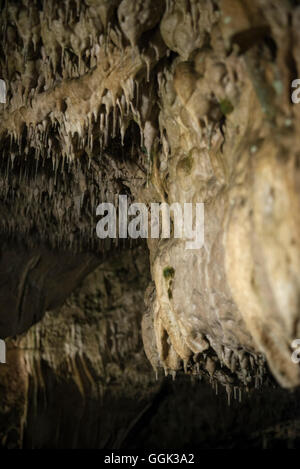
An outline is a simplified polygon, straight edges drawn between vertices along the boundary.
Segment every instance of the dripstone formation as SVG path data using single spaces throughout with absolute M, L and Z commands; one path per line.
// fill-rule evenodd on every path
M 65 390 L 76 390 L 81 399 L 105 400 L 110 393 L 115 401 L 127 402 L 127 429 L 115 434 L 119 421 L 107 432 L 93 424 L 88 431 L 96 446 L 122 445 L 139 420 L 144 418 L 164 383 L 162 374 L 176 378 L 184 373 L 194 380 L 203 379 L 216 390 L 224 388 L 229 398 L 241 399 L 245 392 L 276 386 L 293 389 L 300 385 L 300 368 L 291 361 L 293 339 L 300 338 L 300 107 L 291 102 L 291 82 L 300 75 L 300 3 L 294 0 L 67 0 L 1 0 L 0 5 L 0 75 L 7 87 L 6 103 L 0 105 L 0 338 L 7 339 L 8 355 L 16 366 L 4 365 L 0 370 L 1 411 L 10 423 L 11 434 L 0 425 L 1 446 L 53 446 L 53 431 L 38 438 L 34 431 L 29 431 L 33 416 L 54 383 L 67 373 Z M 103 240 L 96 237 L 96 208 L 102 201 L 117 205 L 119 195 L 126 195 L 131 203 L 205 203 L 205 243 L 200 250 L 186 250 L 185 239 Z M 57 430 L 57 443 L 74 446 L 83 441 L 79 423 L 89 411 L 82 405 L 72 440 L 62 440 Z M 138 411 L 130 407 L 139 393 Z M 61 428 L 69 426 L 63 410 Z

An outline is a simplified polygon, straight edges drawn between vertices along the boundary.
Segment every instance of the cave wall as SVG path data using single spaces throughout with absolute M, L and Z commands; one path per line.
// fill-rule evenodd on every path
M 143 312 L 143 296 L 150 277 L 146 246 L 121 252 L 117 258 L 103 262 L 81 282 L 61 307 L 48 311 L 42 320 L 20 336 L 7 340 L 7 364 L 0 367 L 0 448 L 55 449 L 74 448 L 128 450 L 160 450 L 162 446 L 171 449 L 251 448 L 298 447 L 300 437 L 300 425 L 299 390 L 293 393 L 283 390 L 270 381 L 258 390 L 245 390 L 241 386 L 234 388 L 230 402 L 226 390 L 204 374 L 178 372 L 175 380 L 170 376 L 166 378 L 160 369 L 156 376 L 144 352 L 140 328 Z
M 7 364 L 0 367 L 0 447 L 5 448 L 98 448 L 109 447 L 120 448 L 131 429 L 149 407 L 161 385 L 162 374 L 158 382 L 144 354 L 140 331 L 140 323 L 142 316 L 143 293 L 149 279 L 149 267 L 145 249 L 140 247 L 120 254 L 117 258 L 104 262 L 92 272 L 70 296 L 63 306 L 47 312 L 44 318 L 25 333 L 7 341 Z
M 97 356 L 107 325 L 101 318 L 111 301 L 121 301 L 120 312 L 114 312 L 115 330 L 124 327 L 123 336 L 135 338 L 129 348 L 137 359 L 120 357 L 112 368 L 121 387 L 120 363 L 131 372 L 133 383 L 145 378 L 148 388 L 139 394 L 147 402 L 155 387 L 152 376 L 164 373 L 174 378 L 183 372 L 209 381 L 214 389 L 225 387 L 229 401 L 237 393 L 274 385 L 273 376 L 281 387 L 296 388 L 300 382 L 300 370 L 291 360 L 291 342 L 299 336 L 300 251 L 299 240 L 299 106 L 291 103 L 291 82 L 299 74 L 299 6 L 297 1 L 249 0 L 170 0 L 166 1 L 96 0 L 53 2 L 1 0 L 0 76 L 7 84 L 7 102 L 0 105 L 0 232 L 2 243 L 0 262 L 0 338 L 17 336 L 42 319 L 26 335 L 8 340 L 8 356 L 16 365 L 17 373 L 4 367 L 3 394 L 17 404 L 17 431 L 13 431 L 12 444 L 45 445 L 54 438 L 52 430 L 39 441 L 33 430 L 24 430 L 34 417 L 31 396 L 38 391 L 37 405 L 41 405 L 43 375 L 47 372 L 46 394 L 64 371 L 69 370 L 61 389 L 77 396 L 91 393 L 100 402 L 100 391 L 90 391 L 109 364 L 109 353 L 116 353 L 114 341 Z M 110 287 L 118 289 L 104 305 L 106 283 L 97 266 L 118 261 L 131 273 L 138 242 L 96 239 L 96 208 L 100 202 L 113 202 L 117 208 L 119 194 L 126 194 L 130 201 L 143 202 L 149 207 L 152 202 L 205 203 L 205 242 L 202 250 L 185 250 L 186 239 L 148 239 L 142 257 L 150 261 L 141 279 L 132 280 L 115 270 Z M 58 308 L 84 279 L 83 291 L 95 288 L 102 295 L 92 308 L 74 293 L 57 314 L 51 310 Z M 91 320 L 93 339 L 85 355 L 82 349 Z M 144 351 L 155 372 L 144 364 L 139 333 L 142 328 Z M 125 436 L 111 437 L 118 446 Z M 133 400 L 128 383 L 128 408 Z M 96 432 L 97 438 L 105 446 L 105 437 Z M 80 415 L 86 415 L 80 396 Z M 54 341 L 61 352 L 51 352 Z M 83 440 L 75 435 L 71 445 Z M 76 315 L 70 313 L 77 300 Z M 57 444 L 64 445 L 58 434 Z

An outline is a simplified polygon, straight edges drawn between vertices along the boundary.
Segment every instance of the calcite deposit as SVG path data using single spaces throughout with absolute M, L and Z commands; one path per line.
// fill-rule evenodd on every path
M 103 278 L 90 274 L 95 268 L 141 249 L 147 281 L 136 280 L 137 304 L 124 302 L 123 316 L 111 310 L 115 338 L 124 319 L 124 334 L 142 335 L 145 353 L 157 376 L 186 374 L 195 378 L 204 377 L 215 389 L 220 385 L 226 389 L 229 400 L 239 393 L 276 383 L 282 387 L 294 389 L 300 385 L 300 368 L 291 360 L 293 340 L 300 337 L 300 179 L 299 164 L 300 106 L 291 102 L 291 82 L 300 75 L 300 6 L 297 0 L 75 0 L 2 0 L 0 12 L 0 78 L 6 82 L 6 103 L 0 104 L 0 234 L 1 238 L 0 335 L 3 339 L 27 332 L 14 353 L 32 345 L 32 331 L 39 331 L 39 341 L 48 358 L 37 358 L 34 367 L 21 368 L 24 376 L 39 375 L 40 362 L 46 361 L 54 374 L 62 373 L 56 353 L 47 351 L 56 341 L 54 310 L 61 306 L 58 323 L 68 330 L 68 314 L 63 303 L 84 279 L 100 289 Z M 96 235 L 96 207 L 102 202 L 117 203 L 122 194 L 149 207 L 151 203 L 205 203 L 205 241 L 202 249 L 186 250 L 185 239 L 147 239 L 147 248 L 141 240 L 99 240 Z M 90 327 L 94 339 L 89 364 L 74 365 L 74 347 L 81 347 L 76 334 L 66 333 L 63 360 L 70 365 L 69 370 L 80 393 L 87 393 L 81 375 L 93 386 L 96 374 L 102 378 L 109 352 L 101 355 L 101 366 L 94 356 L 107 324 L 95 318 L 95 310 L 103 315 L 103 303 L 95 301 L 92 313 L 84 300 L 79 305 L 82 328 Z M 114 366 L 131 368 L 121 342 Z M 138 382 L 139 369 L 133 365 L 134 384 Z M 106 294 L 113 303 L 116 292 L 110 291 Z M 147 374 L 147 386 L 157 386 Z M 122 279 L 125 291 L 128 280 L 125 275 Z M 46 315 L 43 325 L 35 324 Z M 119 383 L 122 376 L 113 374 Z

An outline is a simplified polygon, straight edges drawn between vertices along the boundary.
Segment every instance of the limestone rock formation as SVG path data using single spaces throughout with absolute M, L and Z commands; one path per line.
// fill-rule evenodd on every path
M 149 280 L 147 260 L 144 256 L 144 250 L 140 247 L 107 261 L 87 276 L 81 286 L 75 290 L 62 307 L 47 313 L 41 322 L 32 327 L 29 332 L 7 341 L 7 364 L 0 367 L 0 390 L 1 394 L 0 413 L 0 446 L 9 448 L 24 447 L 44 448 L 85 447 L 89 448 L 108 446 L 120 447 L 135 423 L 149 408 L 160 386 L 144 356 L 139 327 L 142 315 L 143 292 Z M 84 421 L 89 421 L 88 429 Z
M 224 387 L 229 397 L 243 391 L 273 385 L 273 377 L 280 386 L 293 389 L 300 385 L 300 368 L 291 360 L 293 340 L 300 338 L 300 178 L 299 161 L 300 107 L 291 102 L 291 82 L 300 75 L 299 0 L 93 0 L 35 1 L 0 0 L 0 75 L 7 87 L 6 103 L 0 104 L 0 234 L 2 239 L 0 265 L 0 337 L 4 339 L 28 332 L 9 343 L 9 354 L 20 372 L 10 385 L 10 369 L 0 369 L 3 393 L 12 396 L 14 386 L 25 391 L 3 405 L 6 413 L 17 399 L 19 429 L 12 443 L 23 442 L 23 427 L 28 421 L 28 402 L 24 402 L 31 379 L 42 393 L 45 367 L 56 377 L 67 371 L 80 395 L 85 395 L 87 387 L 96 388 L 93 399 L 108 392 L 113 380 L 132 397 L 142 385 L 140 414 L 161 383 L 155 384 L 138 346 L 142 332 L 145 353 L 157 376 L 184 373 Z M 98 239 L 96 235 L 96 208 L 100 202 L 112 202 L 117 207 L 121 193 L 137 203 L 205 203 L 205 247 L 187 251 L 184 239 L 147 239 L 147 249 L 141 240 Z M 115 270 L 105 294 L 107 279 L 99 274 L 118 258 L 128 272 L 136 271 L 143 277 L 135 280 Z M 83 281 L 83 291 L 93 290 L 92 306 L 87 298 L 67 297 Z M 132 265 L 138 249 L 144 271 Z M 124 350 L 118 350 L 118 330 L 124 337 Z M 113 304 L 121 293 L 125 296 L 115 312 Z M 37 360 L 26 348 L 32 348 L 43 357 Z M 111 319 L 104 318 L 109 303 Z M 126 431 L 113 441 L 124 441 Z M 1 428 L 2 443 L 5 447 L 5 433 Z M 46 436 L 41 445 L 50 444 Z M 106 437 L 98 435 L 103 445 Z

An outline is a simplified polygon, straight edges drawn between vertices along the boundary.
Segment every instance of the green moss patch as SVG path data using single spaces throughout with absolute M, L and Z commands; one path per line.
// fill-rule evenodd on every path
M 166 280 L 172 279 L 174 277 L 175 273 L 175 269 L 172 267 L 168 266 L 163 269 L 163 275 Z
M 233 112 L 234 108 L 232 104 L 228 99 L 223 99 L 225 100 L 220 101 L 220 103 L 219 103 L 221 111 L 225 116 Z

